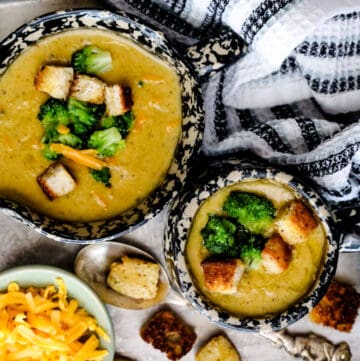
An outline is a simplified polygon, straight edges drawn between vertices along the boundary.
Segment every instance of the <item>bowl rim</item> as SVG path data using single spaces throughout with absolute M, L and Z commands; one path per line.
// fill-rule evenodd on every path
M 193 307 L 212 322 L 223 327 L 250 332 L 264 332 L 277 331 L 286 327 L 297 321 L 309 313 L 325 294 L 336 271 L 339 249 L 339 235 L 336 229 L 334 220 L 321 196 L 312 189 L 307 183 L 288 173 L 270 166 L 252 165 L 247 165 L 239 161 L 230 164 L 225 161 L 211 170 L 201 183 L 184 190 L 176 199 L 170 208 L 168 221 L 166 225 L 164 237 L 164 249 L 166 264 L 177 289 L 190 303 Z M 197 288 L 192 279 L 191 272 L 188 268 L 185 253 L 185 248 L 192 221 L 202 202 L 221 188 L 246 180 L 266 178 L 282 182 L 288 186 L 307 201 L 316 212 L 326 233 L 327 248 L 323 256 L 322 268 L 319 270 L 318 277 L 306 293 L 284 311 L 269 316 L 249 317 L 241 318 L 230 313 L 211 303 Z
M 87 311 L 107 333 L 110 339 L 109 342 L 100 338 L 100 345 L 109 352 L 104 361 L 110 361 L 113 359 L 115 352 L 115 332 L 113 323 L 109 311 L 94 290 L 78 277 L 74 274 L 58 267 L 39 264 L 27 264 L 29 265 L 16 266 L 0 272 L 0 293 L 4 291 L 9 283 L 16 282 L 21 287 L 27 287 L 31 286 L 38 287 L 42 287 L 47 285 L 54 284 L 54 281 L 50 281 L 50 279 L 63 278 L 66 287 L 68 296 L 70 298 L 78 299 L 73 294 L 75 289 L 77 294 L 84 292 L 94 305 L 94 309 L 100 313 L 101 321 L 93 314 L 89 312 L 87 307 L 83 306 L 81 301 L 79 305 Z M 27 275 L 34 274 L 34 278 L 40 272 L 45 278 L 49 278 L 48 282 L 39 281 L 35 278 L 33 280 L 25 281 L 20 281 L 15 278 L 24 275 L 24 271 Z M 66 282 L 69 279 L 77 286 L 70 290 Z
M 63 221 L 42 214 L 33 210 L 29 207 L 0 196 L 0 211 L 29 226 L 39 233 L 56 241 L 68 243 L 87 244 L 111 240 L 134 230 L 159 214 L 169 203 L 183 186 L 185 180 L 200 152 L 204 126 L 204 116 L 203 101 L 195 72 L 177 48 L 166 38 L 165 34 L 133 15 L 104 9 L 92 8 L 77 8 L 50 12 L 39 16 L 15 29 L 0 42 L 0 78 L 21 53 L 29 47 L 45 37 L 80 28 L 105 30 L 114 32 L 140 46 L 148 52 L 167 62 L 178 74 L 182 92 L 182 128 L 172 161 L 163 182 L 153 189 L 141 203 L 117 215 L 106 219 L 84 222 Z

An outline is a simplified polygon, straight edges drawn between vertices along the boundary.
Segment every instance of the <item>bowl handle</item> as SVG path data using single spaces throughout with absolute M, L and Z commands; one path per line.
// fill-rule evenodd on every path
M 334 218 L 336 222 L 336 226 L 338 230 L 342 233 L 342 241 L 340 247 L 340 252 L 360 252 L 360 206 L 352 206 L 340 208 L 334 211 Z
M 215 35 L 209 39 L 201 40 L 195 44 L 186 48 L 185 53 L 187 60 L 191 63 L 201 81 L 202 80 L 234 62 L 246 52 L 246 43 L 238 35 L 229 29 L 224 27 Z
M 337 361 L 341 360 L 346 361 L 350 361 L 352 355 L 349 347 L 347 343 L 343 342 L 337 345 L 333 344 L 332 342 L 321 336 L 313 333 L 306 335 L 298 335 L 294 336 L 289 334 L 285 329 L 278 332 L 268 332 L 270 333 L 261 332 L 259 335 L 273 342 L 274 346 L 278 348 L 282 348 L 288 352 L 292 356 L 308 361 L 326 360 L 327 361 Z

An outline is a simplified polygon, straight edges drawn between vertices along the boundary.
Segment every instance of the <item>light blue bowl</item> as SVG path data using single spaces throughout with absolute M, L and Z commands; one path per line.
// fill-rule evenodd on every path
M 39 287 L 43 287 L 52 284 L 56 284 L 56 279 L 61 278 L 64 282 L 67 289 L 69 299 L 73 298 L 77 300 L 80 306 L 84 309 L 97 320 L 99 326 L 106 332 L 111 341 L 106 341 L 100 338 L 100 347 L 107 350 L 108 354 L 103 361 L 111 361 L 114 359 L 115 341 L 115 334 L 111 318 L 106 308 L 94 291 L 73 274 L 62 269 L 54 267 L 42 265 L 28 265 L 10 269 L 0 273 L 0 292 L 6 291 L 7 287 L 10 282 L 14 282 L 18 283 L 20 287 L 26 287 L 30 286 Z

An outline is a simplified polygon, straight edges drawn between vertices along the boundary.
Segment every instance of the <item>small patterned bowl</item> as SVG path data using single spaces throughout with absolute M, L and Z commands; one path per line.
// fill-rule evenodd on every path
M 308 186 L 289 174 L 270 168 L 245 165 L 239 162 L 229 162 L 216 163 L 204 178 L 199 186 L 187 190 L 174 201 L 171 208 L 165 234 L 164 245 L 166 262 L 174 285 L 189 302 L 196 309 L 211 321 L 229 328 L 255 332 L 264 332 L 275 331 L 286 327 L 303 317 L 319 302 L 326 292 L 330 282 L 335 274 L 339 249 L 339 237 L 336 232 L 334 220 L 320 197 Z M 220 189 L 246 179 L 270 179 L 288 186 L 307 201 L 310 206 L 315 210 L 326 233 L 327 249 L 323 262 L 323 266 L 316 281 L 306 295 L 285 311 L 269 317 L 248 317 L 240 318 L 212 305 L 199 291 L 194 284 L 185 257 L 185 247 L 193 219 L 200 205 L 210 196 Z
M 155 216 L 182 187 L 192 162 L 196 157 L 200 149 L 202 137 L 203 123 L 203 116 L 202 99 L 195 72 L 190 68 L 161 32 L 152 29 L 140 23 L 136 18 L 125 15 L 104 10 L 90 9 L 80 9 L 51 13 L 35 19 L 16 30 L 0 43 L 0 77 L 20 53 L 44 37 L 74 29 L 83 28 L 95 28 L 113 31 L 138 44 L 146 50 L 165 61 L 178 73 L 182 89 L 182 134 L 172 163 L 163 184 L 151 193 L 142 203 L 112 219 L 97 222 L 79 223 L 61 222 L 37 213 L 22 205 L 0 197 L 0 210 L 48 237 L 60 241 L 82 243 L 87 243 L 113 239 L 121 234 L 132 230 Z

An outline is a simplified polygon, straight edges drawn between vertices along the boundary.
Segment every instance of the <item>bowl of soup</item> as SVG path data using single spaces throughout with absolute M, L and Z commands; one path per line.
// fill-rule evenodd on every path
M 155 216 L 181 188 L 191 163 L 197 156 L 201 143 L 203 123 L 203 110 L 199 87 L 193 73 L 163 35 L 141 23 L 135 18 L 103 10 L 82 9 L 57 12 L 42 16 L 21 27 L 4 39 L 0 45 L 0 152 L 1 156 L 0 205 L 1 210 L 55 240 L 84 243 L 100 240 L 108 240 L 131 230 Z M 73 65 L 74 54 L 88 47 L 111 55 L 111 68 L 99 73 L 78 74 L 79 70 Z M 110 123 L 121 119 L 108 106 L 108 99 L 115 101 L 114 109 L 122 104 L 116 103 L 119 89 L 130 91 L 131 124 L 122 136 Z M 55 140 L 50 118 L 53 104 L 59 107 L 65 105 L 68 112 L 76 107 L 74 118 L 57 126 Z M 87 124 L 81 108 L 90 104 L 98 118 L 90 133 L 81 131 Z M 116 133 L 116 153 L 87 148 L 103 147 L 112 131 Z M 103 100 L 98 101 L 96 96 L 81 98 L 100 83 L 104 90 Z M 70 95 L 62 95 L 70 72 L 72 77 Z M 76 90 L 80 95 L 75 102 L 69 98 L 74 96 Z M 54 86 L 54 70 L 60 73 Z M 45 70 L 52 73 L 44 82 Z M 74 126 L 75 117 L 81 122 Z M 67 140 L 61 144 L 60 138 Z
M 322 297 L 335 273 L 338 254 L 338 236 L 335 230 L 334 221 L 321 198 L 307 185 L 288 173 L 271 168 L 229 161 L 216 164 L 197 186 L 183 192 L 172 205 L 166 230 L 164 244 L 166 261 L 175 285 L 192 306 L 212 321 L 226 327 L 255 332 L 278 331 L 305 316 Z

